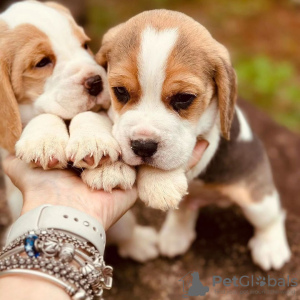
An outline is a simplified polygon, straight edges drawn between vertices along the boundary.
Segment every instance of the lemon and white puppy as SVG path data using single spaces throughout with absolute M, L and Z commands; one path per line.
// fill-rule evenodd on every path
M 87 45 L 89 39 L 82 28 L 78 26 L 72 17 L 68 9 L 52 2 L 42 3 L 35 1 L 23 1 L 12 5 L 0 15 L 0 95 L 1 101 L 0 112 L 1 116 L 0 125 L 0 145 L 4 150 L 14 153 L 16 144 L 16 154 L 27 162 L 36 162 L 44 168 L 62 168 L 66 166 L 69 156 L 78 161 L 83 160 L 88 148 L 96 143 L 98 150 L 109 156 L 113 160 L 117 160 L 119 155 L 119 146 L 110 134 L 112 124 L 105 114 L 95 116 L 91 111 L 85 113 L 88 118 L 91 114 L 94 122 L 103 128 L 96 141 L 94 136 L 88 136 L 83 128 L 76 128 L 82 117 L 79 113 L 84 112 L 98 106 L 109 108 L 110 101 L 105 70 L 95 62 L 94 58 Z M 6 177 L 9 204 L 15 220 L 19 214 L 23 199 L 20 193 Z M 70 128 L 71 138 L 64 121 L 73 119 Z M 98 163 L 102 157 L 98 157 Z
M 186 191 L 187 179 L 189 183 L 190 197 L 197 198 L 197 190 L 207 187 L 214 188 L 227 195 L 242 208 L 246 217 L 255 229 L 254 237 L 248 242 L 252 252 L 253 261 L 265 270 L 272 268 L 278 269 L 291 258 L 285 230 L 285 214 L 281 207 L 280 198 L 273 182 L 270 165 L 262 145 L 251 129 L 243 113 L 236 105 L 237 92 L 236 77 L 228 52 L 225 47 L 218 43 L 202 25 L 182 13 L 164 10 L 154 10 L 139 14 L 128 21 L 110 30 L 104 37 L 101 49 L 95 58 L 108 72 L 108 78 L 112 99 L 110 115 L 114 122 L 113 133 L 120 145 L 124 161 L 131 166 L 138 166 L 138 185 L 140 197 L 151 206 L 164 209 L 177 207 L 180 200 Z M 181 209 L 170 211 L 160 233 L 159 247 L 162 254 L 172 257 L 185 252 L 195 238 L 195 224 L 199 209 L 190 210 L 183 202 Z M 198 164 L 184 174 L 197 139 L 205 139 L 209 145 Z
M 111 133 L 112 123 L 105 112 L 96 113 L 87 110 L 108 109 L 110 100 L 105 69 L 95 62 L 94 58 L 87 45 L 89 39 L 81 28 L 75 22 L 67 8 L 52 2 L 41 3 L 36 1 L 24 1 L 13 5 L 0 15 L 0 94 L 1 102 L 0 139 L 1 153 L 3 157 L 9 152 L 14 153 L 26 162 L 45 169 L 56 168 L 65 168 L 69 159 L 76 167 L 85 168 L 81 177 L 92 187 L 109 191 L 116 187 L 126 189 L 132 187 L 136 178 L 135 169 L 118 160 L 121 149 Z M 128 214 L 123 218 L 129 231 L 125 239 L 117 233 L 114 239 L 114 233 L 122 223 L 114 227 L 111 232 L 111 240 L 119 245 L 120 253 L 138 259 L 142 252 L 142 261 L 157 256 L 156 235 L 153 229 L 136 225 L 132 214 Z M 19 216 L 22 205 L 22 194 L 5 176 L 7 197 L 13 221 Z M 141 242 L 141 237 L 146 235 L 152 238 L 147 245 Z M 68 129 L 65 120 L 72 120 Z

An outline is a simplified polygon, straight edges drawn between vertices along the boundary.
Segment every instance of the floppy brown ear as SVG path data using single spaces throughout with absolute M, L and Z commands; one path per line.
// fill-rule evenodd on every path
M 10 74 L 9 58 L 5 56 L 5 50 L 9 51 L 3 45 L 3 39 L 0 43 L 0 99 L 1 103 L 0 108 L 0 147 L 4 148 L 10 152 L 14 153 L 15 144 L 21 135 L 22 129 L 22 124 L 17 102 L 11 85 Z M 1 40 L 3 38 L 0 31 Z
M 221 132 L 223 137 L 228 140 L 230 139 L 230 129 L 234 114 L 236 99 L 237 101 L 237 80 L 235 72 L 232 66 L 223 59 L 221 57 L 216 66 L 214 79 L 217 86 L 218 103 L 220 115 Z
M 107 70 L 107 67 L 109 54 L 113 45 L 114 41 L 114 39 L 123 26 L 124 23 L 122 23 L 108 30 L 103 37 L 100 50 L 98 52 L 96 55 L 95 60 L 96 58 L 97 63 Z

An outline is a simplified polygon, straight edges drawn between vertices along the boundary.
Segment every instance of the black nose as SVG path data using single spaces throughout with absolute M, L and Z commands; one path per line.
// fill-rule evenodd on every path
M 95 96 L 99 95 L 99 94 L 103 89 L 103 85 L 101 77 L 98 75 L 88 78 L 85 82 L 84 85 L 90 95 Z
M 131 148 L 135 154 L 141 157 L 151 157 L 157 150 L 158 143 L 152 140 L 134 140 L 132 141 L 131 142 Z

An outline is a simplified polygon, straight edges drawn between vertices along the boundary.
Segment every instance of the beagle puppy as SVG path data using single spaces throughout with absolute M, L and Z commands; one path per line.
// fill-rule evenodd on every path
M 162 209 L 177 208 L 181 198 L 185 195 L 188 181 L 190 194 L 181 202 L 180 209 L 170 210 L 159 234 L 159 248 L 161 254 L 172 257 L 186 252 L 196 236 L 195 225 L 201 201 L 197 195 L 202 188 L 213 188 L 228 196 L 232 201 L 240 206 L 249 222 L 254 226 L 255 232 L 249 243 L 252 254 L 253 261 L 265 270 L 281 268 L 290 258 L 291 254 L 287 240 L 285 229 L 285 213 L 280 204 L 280 198 L 273 181 L 271 169 L 266 153 L 260 141 L 252 131 L 244 113 L 236 106 L 237 92 L 236 75 L 231 63 L 227 49 L 215 40 L 205 28 L 193 19 L 181 13 L 167 10 L 154 10 L 144 12 L 113 28 L 104 36 L 101 48 L 95 59 L 107 70 L 112 102 L 109 114 L 113 121 L 113 135 L 120 144 L 123 160 L 129 165 L 138 167 L 137 181 L 140 198 L 153 207 Z M 206 140 L 209 144 L 201 159 L 192 169 L 187 171 L 187 165 L 197 140 Z M 192 201 L 197 204 L 197 209 L 193 209 L 187 204 Z
M 37 1 L 23 1 L 12 5 L 0 15 L 0 95 L 1 101 L 0 112 L 1 116 L 0 125 L 0 146 L 7 152 L 16 153 L 18 157 L 29 163 L 33 162 L 45 169 L 50 168 L 65 168 L 69 159 L 74 160 L 76 164 L 85 163 L 84 159 L 92 143 L 104 155 L 108 156 L 113 161 L 117 161 L 119 154 L 119 146 L 110 133 L 112 125 L 108 117 L 104 113 L 96 114 L 87 111 L 96 107 L 109 108 L 110 100 L 105 69 L 96 63 L 87 43 L 89 39 L 82 28 L 78 26 L 67 8 L 52 2 L 41 3 Z M 6 177 L 8 200 L 14 220 L 19 214 L 23 199 L 20 193 L 14 186 Z M 90 118 L 103 129 L 96 137 L 87 135 L 86 128 L 77 127 L 83 113 L 86 118 Z M 63 120 L 72 120 L 69 133 Z M 98 164 L 102 157 L 98 155 L 93 163 Z

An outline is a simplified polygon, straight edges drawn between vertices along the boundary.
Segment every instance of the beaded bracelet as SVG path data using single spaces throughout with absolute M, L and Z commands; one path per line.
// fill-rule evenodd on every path
M 112 267 L 105 265 L 103 257 L 95 247 L 89 243 L 81 240 L 77 237 L 61 230 L 47 229 L 41 229 L 28 232 L 15 240 L 2 250 L 0 254 L 0 277 L 9 275 L 20 274 L 26 274 L 41 277 L 50 281 L 65 289 L 70 296 L 75 300 L 83 300 L 102 299 L 103 289 L 110 289 L 112 286 Z

